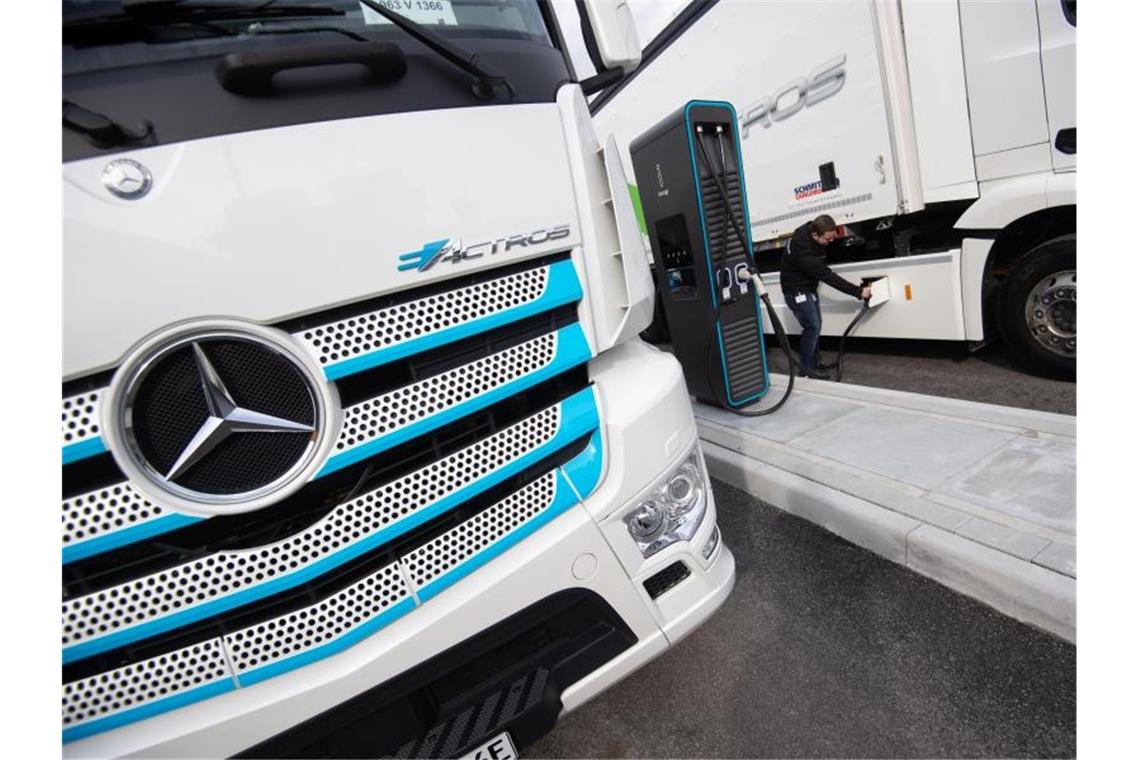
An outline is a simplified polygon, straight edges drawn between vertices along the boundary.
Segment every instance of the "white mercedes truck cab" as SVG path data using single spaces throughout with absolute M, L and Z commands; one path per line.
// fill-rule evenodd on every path
M 64 756 L 432 757 L 511 756 L 573 709 L 666 650 L 715 612 L 734 586 L 734 561 L 717 528 L 715 508 L 680 366 L 636 337 L 652 318 L 652 286 L 617 147 L 599 145 L 550 6 L 541 0 L 63 2 L 64 350 L 62 388 L 62 735 Z M 619 64 L 626 19 L 609 4 L 586 2 L 586 32 L 601 61 Z

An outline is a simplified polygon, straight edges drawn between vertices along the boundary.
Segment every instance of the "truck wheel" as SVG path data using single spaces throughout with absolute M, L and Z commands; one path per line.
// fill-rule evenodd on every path
M 1074 234 L 1052 239 L 1033 248 L 1015 263 L 1004 285 L 998 304 L 998 323 L 1005 343 L 1014 360 L 1031 372 L 1056 378 L 1076 379 L 1076 238 Z

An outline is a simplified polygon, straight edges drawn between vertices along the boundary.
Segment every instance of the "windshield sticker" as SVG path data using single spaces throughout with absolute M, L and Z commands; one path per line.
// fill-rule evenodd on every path
M 458 26 L 451 0 L 375 0 L 378 4 L 411 20 L 426 25 L 443 25 Z M 360 4 L 365 24 L 389 25 L 390 21 L 363 3 Z

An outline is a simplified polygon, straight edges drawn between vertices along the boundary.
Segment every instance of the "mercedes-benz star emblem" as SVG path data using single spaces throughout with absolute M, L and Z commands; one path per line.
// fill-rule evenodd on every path
M 222 321 L 197 328 L 172 329 L 142 346 L 124 364 L 112 384 L 113 416 L 108 425 L 111 451 L 130 479 L 157 502 L 220 514 L 251 510 L 281 499 L 302 486 L 318 467 L 317 454 L 331 443 L 330 410 L 338 406 L 333 392 L 300 352 L 292 346 L 287 335 L 255 326 L 230 327 L 232 322 Z
M 152 185 L 152 177 L 148 169 L 139 162 L 129 159 L 117 159 L 108 163 L 102 173 L 102 181 L 106 188 L 115 196 L 123 199 L 132 200 L 139 199 L 148 193 Z
M 198 342 L 193 342 L 192 347 L 209 415 L 183 449 L 165 477 L 169 481 L 176 478 L 214 449 L 233 433 L 282 433 L 313 432 L 314 426 L 242 408 L 237 405 Z

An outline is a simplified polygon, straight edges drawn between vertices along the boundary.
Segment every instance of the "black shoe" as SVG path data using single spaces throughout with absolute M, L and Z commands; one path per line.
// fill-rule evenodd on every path
M 820 361 L 822 362 L 817 363 L 815 368 L 818 370 L 832 370 L 837 368 L 837 363 L 827 363 Z
M 805 374 L 801 374 L 801 377 L 805 377 L 813 379 L 824 380 L 833 380 L 830 374 L 824 371 L 817 369 L 815 369 Z

